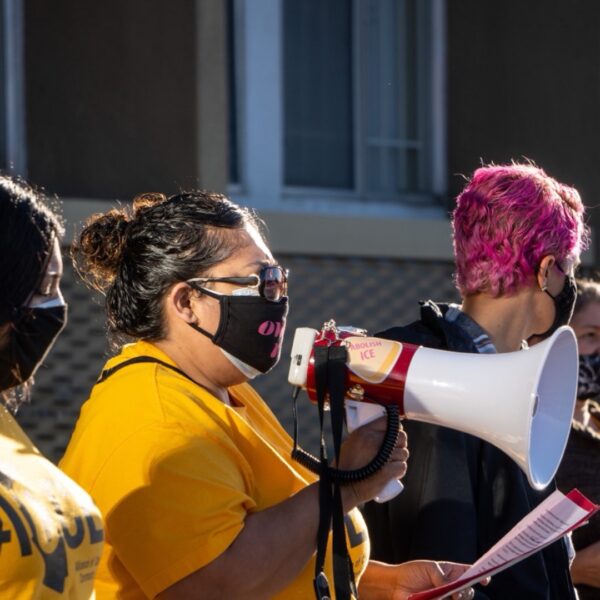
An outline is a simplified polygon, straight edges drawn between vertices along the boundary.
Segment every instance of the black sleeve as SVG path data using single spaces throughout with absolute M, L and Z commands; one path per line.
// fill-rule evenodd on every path
M 403 480 L 405 488 L 401 494 L 386 504 L 368 503 L 363 510 L 371 540 L 371 557 L 389 563 L 398 563 L 416 559 L 448 560 L 458 562 L 471 563 L 478 558 L 477 529 L 477 517 L 474 504 L 479 440 L 447 428 L 407 420 L 403 425 L 408 435 L 408 442 L 411 455 L 406 476 Z

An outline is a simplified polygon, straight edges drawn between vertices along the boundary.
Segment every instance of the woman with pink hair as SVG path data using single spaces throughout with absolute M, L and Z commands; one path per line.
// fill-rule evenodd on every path
M 584 208 L 577 190 L 558 182 L 533 164 L 487 165 L 477 170 L 458 198 L 453 217 L 453 232 L 456 267 L 456 283 L 462 298 L 462 305 L 426 302 L 421 305 L 421 317 L 416 323 L 383 331 L 381 337 L 459 352 L 484 353 L 517 351 L 529 341 L 546 338 L 571 319 L 576 295 L 574 272 L 589 235 L 583 220 Z M 453 560 L 470 563 L 487 550 L 555 488 L 552 484 L 543 492 L 535 492 L 515 463 L 499 450 L 478 438 L 442 427 L 411 421 L 405 423 L 411 446 L 411 461 L 402 495 L 385 505 L 368 504 L 364 510 L 372 542 L 372 558 L 395 562 L 419 558 L 449 557 Z M 475 598 L 562 600 L 576 597 L 569 574 L 569 546 L 564 539 L 496 576 L 486 590 L 477 590 Z

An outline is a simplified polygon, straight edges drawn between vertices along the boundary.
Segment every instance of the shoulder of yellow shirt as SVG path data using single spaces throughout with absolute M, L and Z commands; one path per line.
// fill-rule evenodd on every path
M 117 371 L 105 381 L 95 385 L 85 411 L 87 420 L 102 416 L 110 418 L 118 412 L 120 424 L 130 430 L 137 429 L 146 424 L 178 426 L 191 433 L 213 434 L 219 437 L 228 431 L 232 415 L 229 408 L 204 387 L 195 383 L 184 375 L 160 363 L 150 362 L 128 365 Z M 153 345 L 146 342 L 139 342 L 125 347 L 120 355 L 108 361 L 104 369 L 111 368 L 138 356 L 146 355 L 172 364 L 171 360 Z M 271 413 L 256 391 L 247 382 L 230 388 L 230 394 L 238 403 L 262 413 Z

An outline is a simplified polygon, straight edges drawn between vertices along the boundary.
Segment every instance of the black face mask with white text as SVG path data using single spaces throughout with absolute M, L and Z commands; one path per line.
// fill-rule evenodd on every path
M 275 303 L 260 296 L 241 294 L 223 295 L 201 287 L 202 292 L 218 300 L 220 304 L 220 315 L 219 324 L 214 335 L 192 322 L 190 326 L 212 340 L 215 345 L 219 346 L 234 365 L 249 378 L 268 372 L 276 365 L 280 357 L 288 309 L 288 298 L 284 297 Z
M 35 307 L 19 307 L 12 321 L 8 342 L 0 351 L 0 392 L 24 383 L 31 378 L 46 356 L 65 325 L 67 320 L 67 306 L 62 301 L 53 300 L 49 302 Z

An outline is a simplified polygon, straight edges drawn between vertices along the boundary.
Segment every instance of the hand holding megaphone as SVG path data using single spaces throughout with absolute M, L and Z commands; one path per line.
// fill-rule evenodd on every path
M 382 415 L 382 406 L 393 405 L 398 407 L 402 417 L 444 426 L 480 437 L 504 451 L 522 468 L 533 488 L 541 490 L 552 480 L 560 463 L 566 444 L 576 400 L 578 365 L 576 337 L 570 327 L 561 327 L 547 340 L 531 348 L 515 352 L 495 354 L 466 354 L 433 349 L 367 336 L 363 330 L 340 328 L 331 320 L 319 331 L 307 328 L 297 328 L 292 346 L 289 382 L 293 385 L 306 389 L 311 400 L 316 401 L 316 390 L 314 366 L 314 347 L 321 345 L 344 345 L 348 352 L 345 387 L 346 393 L 346 417 L 351 429 Z
M 389 460 L 382 468 L 365 479 L 353 483 L 351 487 L 351 495 L 355 496 L 345 508 L 348 509 L 372 499 L 381 502 L 387 501 L 400 492 L 403 488 L 399 480 L 406 474 L 409 452 L 407 446 L 407 437 L 405 432 L 401 430 L 395 448 L 392 453 Z M 348 426 L 349 435 L 343 443 L 339 466 L 343 471 L 354 471 L 361 468 L 378 453 L 387 427 L 385 411 L 382 407 L 376 407 L 380 410 L 378 416 L 356 428 Z
M 352 432 L 359 428 L 381 419 L 383 420 L 386 415 L 386 411 L 381 405 L 351 400 L 346 400 L 345 406 L 346 414 L 346 423 L 348 431 Z M 405 468 L 403 473 L 388 478 L 385 485 L 379 489 L 373 499 L 379 503 L 384 503 L 390 500 L 403 491 L 404 487 L 400 480 L 407 473 Z M 406 448 L 406 434 L 402 431 L 404 445 Z M 399 442 L 399 447 L 402 447 Z

